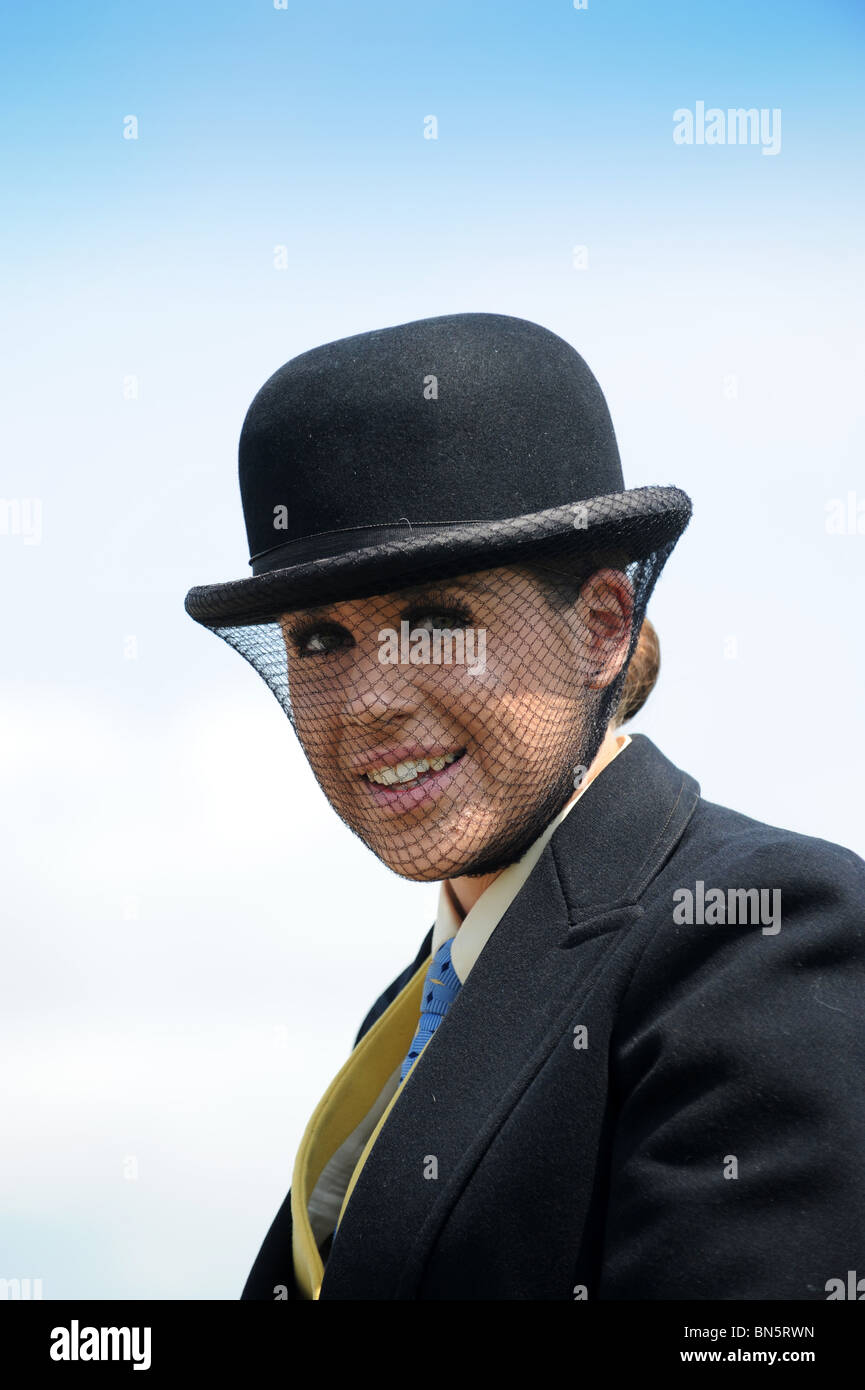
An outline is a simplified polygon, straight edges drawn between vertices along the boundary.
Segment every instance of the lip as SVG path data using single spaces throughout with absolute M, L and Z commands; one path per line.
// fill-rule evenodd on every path
M 366 793 L 385 814 L 399 815 L 425 804 L 431 805 L 441 796 L 459 775 L 468 759 L 467 751 L 463 750 L 458 758 L 439 772 L 431 772 L 421 781 L 412 786 L 386 786 L 372 782 L 365 776 L 361 777 Z M 411 756 L 443 756 L 444 753 L 425 754 Z

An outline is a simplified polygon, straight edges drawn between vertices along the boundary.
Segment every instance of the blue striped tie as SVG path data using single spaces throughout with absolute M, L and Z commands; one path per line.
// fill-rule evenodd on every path
M 415 1061 L 438 1027 L 451 1004 L 462 987 L 451 960 L 451 949 L 454 938 L 449 938 L 438 950 L 432 960 L 425 978 L 422 996 L 422 1004 L 419 1024 L 410 1049 L 401 1067 L 400 1082 L 404 1080 Z

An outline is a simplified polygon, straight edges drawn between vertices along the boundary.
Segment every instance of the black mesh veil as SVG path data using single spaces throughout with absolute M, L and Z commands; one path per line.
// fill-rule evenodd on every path
M 254 667 L 276 697 L 296 732 L 316 778 L 336 813 L 393 872 L 422 882 L 496 871 L 517 860 L 580 786 L 616 711 L 652 590 L 678 536 L 647 542 L 621 526 L 612 544 L 591 545 L 589 533 L 576 527 L 538 549 L 527 543 L 482 559 L 454 552 L 410 558 L 384 580 L 351 585 L 349 598 L 324 589 L 254 621 L 208 620 L 207 625 Z

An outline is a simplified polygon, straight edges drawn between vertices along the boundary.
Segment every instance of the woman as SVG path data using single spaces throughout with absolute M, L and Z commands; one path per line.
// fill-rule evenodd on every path
M 648 693 L 658 658 L 644 608 L 691 511 L 678 488 L 625 489 L 612 425 L 598 384 L 574 349 L 540 326 L 504 316 L 471 313 L 424 320 L 331 343 L 287 362 L 255 396 L 240 438 L 240 475 L 253 578 L 191 590 L 186 609 L 242 653 L 264 677 L 290 717 L 318 781 L 336 812 L 395 873 L 441 884 L 437 917 L 411 963 L 368 1010 L 351 1054 L 308 1122 L 291 1184 L 242 1293 L 250 1299 L 825 1299 L 848 1270 L 865 1269 L 865 1106 L 862 1101 L 865 865 L 847 849 L 767 826 L 701 799 L 698 784 L 643 737 L 618 732 Z

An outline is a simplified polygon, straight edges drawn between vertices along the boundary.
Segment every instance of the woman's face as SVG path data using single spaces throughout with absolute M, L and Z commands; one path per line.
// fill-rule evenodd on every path
M 552 608 L 537 580 L 526 569 L 498 568 L 370 598 L 349 600 L 285 615 L 281 624 L 288 654 L 289 689 L 296 730 L 316 778 L 337 813 L 390 869 L 408 878 L 427 881 L 498 870 L 519 857 L 568 798 L 604 736 L 595 716 L 605 687 L 615 678 L 627 652 L 632 606 L 630 586 L 622 572 L 605 568 L 588 579 L 575 603 L 564 609 Z

